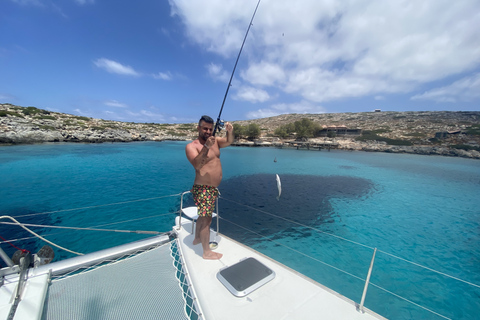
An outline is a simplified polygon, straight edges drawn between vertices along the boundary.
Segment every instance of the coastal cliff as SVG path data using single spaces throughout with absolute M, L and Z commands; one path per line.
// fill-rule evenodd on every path
M 480 112 L 464 112 L 432 111 L 430 112 L 372 112 L 325 114 L 290 114 L 267 118 L 232 122 L 241 126 L 255 124 L 259 126 L 261 134 L 253 141 L 238 139 L 234 145 L 249 146 L 273 146 L 278 147 L 317 150 L 337 148 L 335 149 L 451 156 L 480 159 Z M 85 142 L 89 143 L 178 140 L 190 140 L 196 138 L 196 124 L 168 124 L 123 122 L 97 119 L 54 112 L 31 107 L 22 107 L 9 104 L 0 104 L 0 144 L 27 144 L 49 142 Z M 274 133 L 279 127 L 302 119 L 307 119 L 321 126 L 328 134 L 301 140 L 297 139 L 294 135 L 281 139 Z
M 105 120 L 54 112 L 32 107 L 21 107 L 8 104 L 0 104 L 0 144 L 27 144 L 49 142 L 87 142 L 91 143 L 114 142 L 181 140 L 190 139 L 195 128 L 193 124 L 165 124 L 124 122 Z

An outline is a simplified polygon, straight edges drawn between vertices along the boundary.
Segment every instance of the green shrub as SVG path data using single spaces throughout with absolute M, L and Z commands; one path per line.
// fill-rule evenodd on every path
M 234 123 L 233 126 L 234 139 L 238 139 L 244 137 L 245 135 L 245 127 L 237 123 Z
M 20 114 L 16 112 L 11 111 L 1 110 L 0 113 L 0 117 L 7 117 L 5 116 L 10 115 L 12 116 L 24 118 L 24 115 Z
M 274 135 L 279 137 L 283 139 L 286 139 L 289 135 L 289 133 L 287 131 L 285 126 L 281 126 L 274 131 Z
M 408 146 L 410 146 L 414 144 L 412 142 L 408 140 L 394 139 L 378 136 L 375 131 L 363 131 L 361 136 L 354 138 L 358 141 L 373 141 L 371 140 L 377 141 L 381 141 L 385 142 L 389 145 Z
M 35 117 L 36 119 L 49 120 L 56 120 L 56 117 L 52 116 L 48 116 L 42 115 L 43 116 L 39 116 Z
M 318 134 L 322 129 L 320 125 L 311 120 L 307 118 L 301 118 L 303 119 L 278 127 L 275 131 L 275 135 L 276 135 L 282 138 L 285 138 L 294 133 L 296 134 L 297 139 L 306 138 L 310 138 L 318 135 Z
M 73 118 L 79 120 L 88 122 L 92 119 L 87 117 L 81 116 L 73 116 Z
M 49 111 L 30 106 L 31 107 L 24 108 L 22 111 L 23 114 L 26 115 L 44 114 L 50 114 L 50 112 Z
M 472 126 L 466 129 L 466 133 L 469 135 L 480 135 L 480 124 L 475 124 L 477 125 L 472 125 Z
M 245 132 L 246 136 L 250 139 L 255 139 L 259 137 L 261 132 L 260 128 L 258 124 L 256 124 L 252 123 L 248 125 Z

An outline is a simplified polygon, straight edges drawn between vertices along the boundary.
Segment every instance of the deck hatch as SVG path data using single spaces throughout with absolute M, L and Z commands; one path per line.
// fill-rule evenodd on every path
M 245 296 L 264 285 L 275 278 L 275 272 L 254 258 L 249 257 L 233 265 L 222 269 L 217 273 L 217 277 L 219 280 L 234 296 L 241 297 Z

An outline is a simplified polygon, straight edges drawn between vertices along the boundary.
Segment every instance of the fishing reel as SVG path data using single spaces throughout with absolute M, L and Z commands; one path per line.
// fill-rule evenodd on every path
M 218 121 L 217 122 L 217 127 L 219 133 L 220 131 L 225 129 L 225 122 L 224 120 L 220 120 Z

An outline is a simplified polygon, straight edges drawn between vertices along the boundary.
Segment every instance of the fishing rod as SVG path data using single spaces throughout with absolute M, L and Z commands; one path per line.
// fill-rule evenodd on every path
M 233 69 L 225 94 L 221 107 L 213 132 L 214 137 L 216 133 L 220 126 L 221 127 L 223 128 L 224 123 L 220 119 L 224 106 L 234 74 L 244 45 L 254 18 L 259 5 L 261 0 L 258 0 L 256 7 L 247 30 L 242 44 Z

